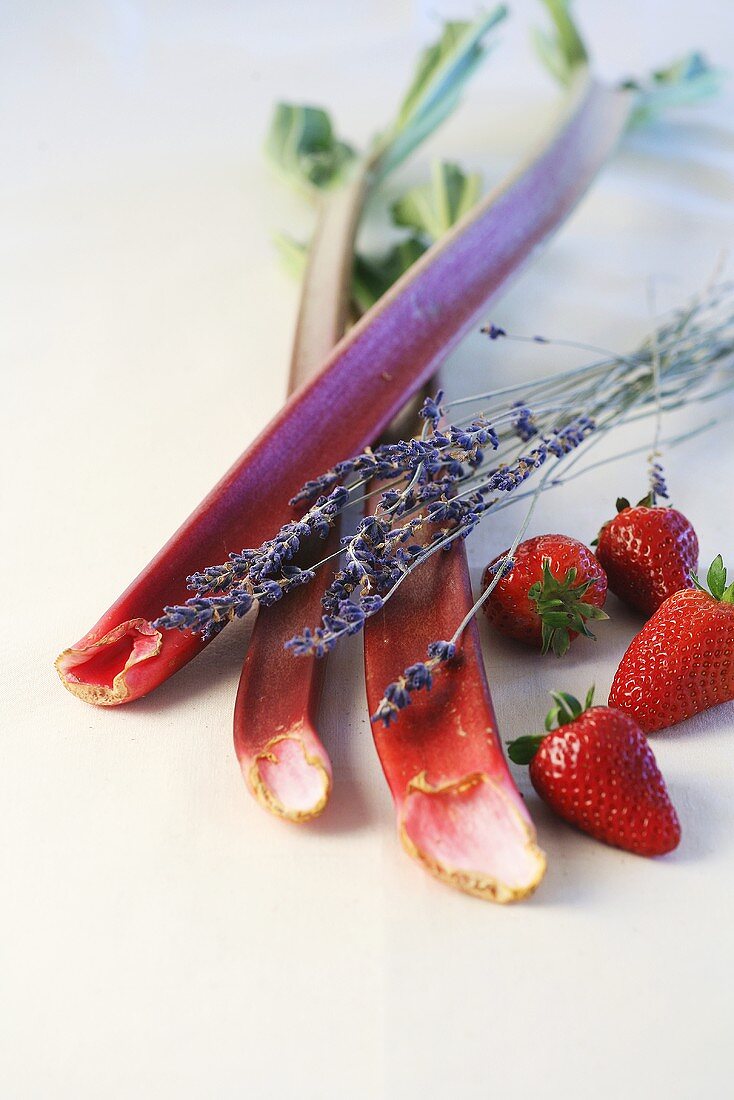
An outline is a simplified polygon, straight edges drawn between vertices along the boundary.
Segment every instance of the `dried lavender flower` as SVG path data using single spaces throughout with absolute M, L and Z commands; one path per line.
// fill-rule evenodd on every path
M 435 641 L 428 646 L 428 660 L 416 663 L 408 667 L 398 679 L 387 686 L 384 695 L 372 717 L 373 721 L 380 721 L 387 727 L 397 718 L 400 711 L 410 705 L 413 692 L 421 690 L 431 690 L 434 672 L 441 664 L 451 660 L 456 655 L 456 646 L 453 642 Z
M 649 476 L 650 492 L 653 504 L 658 498 L 669 499 L 669 494 L 662 464 L 656 461 L 651 461 L 649 465 Z

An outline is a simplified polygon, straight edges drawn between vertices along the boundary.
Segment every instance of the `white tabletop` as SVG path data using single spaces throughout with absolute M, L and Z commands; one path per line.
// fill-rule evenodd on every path
M 389 116 L 419 43 L 435 32 L 434 12 L 472 10 L 471 4 L 273 0 L 172 4 L 159 0 L 92 0 L 61 5 L 6 2 L 3 19 L 2 324 L 3 574 L 0 913 L 2 1094 L 8 1098 L 388 1097 L 692 1097 L 725 1095 L 729 1061 L 734 857 L 734 708 L 727 705 L 656 738 L 653 745 L 683 822 L 682 846 L 665 861 L 645 861 L 595 843 L 550 817 L 519 773 L 549 861 L 548 875 L 533 900 L 504 909 L 455 893 L 428 877 L 397 845 L 391 801 L 370 741 L 357 640 L 331 660 L 322 719 L 337 778 L 331 804 L 319 822 L 299 829 L 268 818 L 244 790 L 231 745 L 231 712 L 247 628 L 233 629 L 149 699 L 111 711 L 88 708 L 61 689 L 51 665 L 56 652 L 86 630 L 276 410 L 283 399 L 297 292 L 272 253 L 272 232 L 308 233 L 308 212 L 268 174 L 260 148 L 271 105 L 278 97 L 332 105 L 342 132 L 360 141 Z M 633 136 L 557 240 L 491 313 L 505 327 L 630 348 L 649 324 L 646 282 L 653 274 L 661 309 L 699 289 L 732 236 L 733 97 L 720 100 Z M 495 183 L 546 127 L 560 96 L 529 58 L 526 28 L 540 17 L 539 4 L 518 0 L 495 55 L 474 83 L 459 114 L 392 186 L 420 180 L 432 155 L 454 156 Z M 578 2 L 581 18 L 605 71 L 644 71 L 697 44 L 726 64 L 734 26 L 729 0 Z M 597 645 L 578 642 L 564 663 L 527 656 L 484 633 L 490 682 L 504 738 L 538 729 L 550 687 L 581 691 L 594 679 L 602 697 L 638 620 L 611 598 Z M 733 566 L 730 429 L 726 424 L 665 458 L 675 502 L 696 523 L 705 562 L 721 550 Z M 619 493 L 643 493 L 644 462 L 629 458 L 544 499 L 533 528 L 592 538 Z M 452 358 L 445 375 L 452 393 L 569 361 L 558 349 L 501 350 L 475 335 Z M 516 520 L 509 509 L 474 538 L 474 570 L 508 544 Z M 696 410 L 665 429 L 703 417 Z M 646 442 L 643 428 L 624 444 Z

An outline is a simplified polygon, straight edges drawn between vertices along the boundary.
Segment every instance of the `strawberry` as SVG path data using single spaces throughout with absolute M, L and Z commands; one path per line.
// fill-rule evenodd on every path
M 621 599 L 650 617 L 673 592 L 694 586 L 690 574 L 698 568 L 698 540 L 692 524 L 674 508 L 648 505 L 649 498 L 634 507 L 622 498 L 617 501 L 618 515 L 602 527 L 598 540 L 596 555 L 606 572 L 610 589 Z
M 584 705 L 567 693 L 551 693 L 557 705 L 546 718 L 547 735 L 520 737 L 509 745 L 509 756 L 517 764 L 529 763 L 530 778 L 538 794 L 561 818 L 599 840 L 642 856 L 663 855 L 677 847 L 680 839 L 680 825 L 649 743 L 633 718 L 610 706 L 593 706 L 593 687 Z
M 558 657 L 566 653 L 573 638 L 579 634 L 594 639 L 585 620 L 609 618 L 601 609 L 608 591 L 606 575 L 591 550 L 581 542 L 564 535 L 543 535 L 523 542 L 515 549 L 511 562 L 507 562 L 507 551 L 488 565 L 483 576 L 484 591 L 493 581 L 496 585 L 484 604 L 485 615 L 501 632 L 546 652 L 553 651 Z
M 707 579 L 710 591 L 701 587 L 695 577 L 696 588 L 681 590 L 668 598 L 631 642 L 616 672 L 609 698 L 610 704 L 633 716 L 646 733 L 668 727 L 716 704 L 734 699 L 734 582 L 728 585 L 722 558 L 718 555 L 708 572 Z

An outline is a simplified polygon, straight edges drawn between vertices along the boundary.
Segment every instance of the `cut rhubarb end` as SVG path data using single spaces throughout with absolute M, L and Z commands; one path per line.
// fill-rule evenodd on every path
M 284 819 L 301 824 L 316 817 L 325 809 L 331 791 L 332 775 L 330 762 L 317 741 L 307 747 L 307 738 L 298 733 L 288 733 L 270 740 L 265 747 L 243 771 L 248 785 L 261 805 L 270 812 Z
M 124 702 L 131 693 L 127 678 L 131 669 L 157 655 L 162 647 L 162 635 L 146 619 L 138 618 L 124 622 L 98 640 L 67 649 L 56 659 L 55 666 L 62 682 L 68 690 L 86 702 L 101 706 L 113 706 Z
M 399 831 L 404 848 L 432 874 L 443 882 L 466 893 L 499 903 L 518 901 L 532 894 L 542 879 L 546 868 L 546 854 L 538 847 L 532 823 L 507 796 L 500 786 L 484 773 L 476 773 L 432 787 L 423 771 L 409 782 L 399 819 Z

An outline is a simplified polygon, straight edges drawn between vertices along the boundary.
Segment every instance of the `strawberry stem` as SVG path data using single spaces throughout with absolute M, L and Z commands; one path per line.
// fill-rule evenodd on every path
M 508 756 L 515 764 L 526 765 L 530 763 L 547 735 L 553 730 L 574 721 L 593 705 L 595 686 L 591 685 L 587 693 L 583 704 L 574 696 L 569 693 L 554 691 L 550 693 L 556 705 L 546 714 L 545 725 L 546 733 L 537 735 L 525 735 L 507 743 Z
M 534 604 L 542 623 L 542 654 L 552 652 L 560 658 L 569 650 L 572 632 L 596 639 L 584 620 L 591 619 L 600 620 L 607 619 L 608 615 L 600 608 L 585 602 L 583 598 L 593 584 L 598 583 L 599 577 L 576 584 L 577 572 L 575 567 L 570 567 L 562 581 L 556 578 L 551 571 L 549 558 L 544 558 L 542 567 L 543 573 L 541 581 L 535 583 L 528 591 L 528 597 Z
M 593 684 L 588 691 L 583 704 L 574 696 L 569 693 L 561 692 L 554 692 L 550 693 L 556 705 L 547 713 L 545 721 L 545 729 L 550 732 L 551 730 L 572 722 L 593 705 L 595 688 Z

